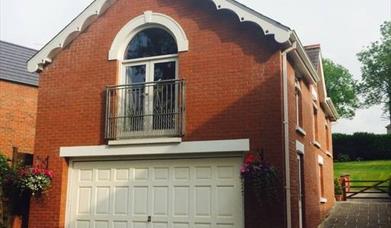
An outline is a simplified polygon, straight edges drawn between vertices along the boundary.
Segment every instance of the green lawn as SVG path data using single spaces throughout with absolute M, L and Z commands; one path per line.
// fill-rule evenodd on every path
M 391 160 L 381 160 L 377 161 L 364 161 L 342 162 L 334 162 L 334 175 L 336 178 L 342 175 L 349 174 L 352 180 L 385 180 L 391 176 Z
M 380 160 L 376 161 L 365 161 L 343 162 L 334 162 L 334 174 L 335 178 L 336 178 L 342 175 L 348 174 L 351 176 L 351 180 L 384 180 L 391 177 L 391 160 Z M 371 183 L 351 183 L 355 186 L 359 186 L 366 185 Z

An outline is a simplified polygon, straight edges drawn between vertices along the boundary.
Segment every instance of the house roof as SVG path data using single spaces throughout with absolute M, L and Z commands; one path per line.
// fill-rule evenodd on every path
M 315 65 L 308 55 L 313 53 L 307 53 L 300 41 L 295 31 L 284 25 L 251 9 L 244 5 L 234 0 L 204 0 L 214 3 L 217 10 L 227 10 L 231 11 L 237 15 L 240 22 L 251 22 L 259 26 L 266 36 L 273 37 L 276 42 L 281 44 L 281 48 L 295 46 L 293 57 L 299 63 L 300 67 L 310 82 L 311 83 L 318 83 L 320 79 Z M 42 70 L 44 66 L 52 62 L 53 58 L 74 39 L 101 15 L 112 5 L 117 1 L 115 0 L 95 0 L 85 9 L 48 43 L 28 61 L 28 65 L 27 67 L 30 72 L 36 72 Z
M 42 70 L 45 65 L 51 62 L 54 57 L 65 47 L 110 7 L 117 0 L 95 0 L 51 40 L 37 53 L 28 61 L 28 70 L 31 72 Z M 277 43 L 288 43 L 293 31 L 288 27 L 245 6 L 234 0 L 206 0 L 213 2 L 215 5 L 217 10 L 223 10 L 223 9 L 231 11 L 237 14 L 240 21 L 243 22 L 252 22 L 260 26 L 260 27 L 266 36 L 273 36 Z
M 318 69 L 320 62 L 319 62 L 320 60 L 319 55 L 321 51 L 319 43 L 314 45 L 304 46 L 305 51 L 311 62 L 314 65 L 315 69 Z
M 15 82 L 34 86 L 38 86 L 38 77 L 39 77 L 37 73 L 32 73 L 27 71 L 27 61 L 38 51 L 33 49 L 2 41 L 0 41 L 0 79 Z

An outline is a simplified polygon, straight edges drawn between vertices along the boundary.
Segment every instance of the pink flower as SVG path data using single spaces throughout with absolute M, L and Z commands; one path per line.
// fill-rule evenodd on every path
M 250 164 L 255 161 L 256 158 L 254 154 L 252 153 L 248 153 L 246 156 L 244 163 L 246 164 Z

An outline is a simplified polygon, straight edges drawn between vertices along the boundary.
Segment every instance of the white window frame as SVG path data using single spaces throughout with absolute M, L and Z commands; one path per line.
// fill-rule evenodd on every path
M 302 96 L 302 92 L 301 87 L 300 80 L 296 78 L 295 81 L 295 98 L 296 116 L 296 131 L 302 135 L 305 136 L 306 134 L 305 130 L 303 128 L 303 118 L 301 118 L 302 120 L 300 121 L 300 115 L 303 115 L 303 107 Z M 301 102 L 301 110 L 299 105 Z

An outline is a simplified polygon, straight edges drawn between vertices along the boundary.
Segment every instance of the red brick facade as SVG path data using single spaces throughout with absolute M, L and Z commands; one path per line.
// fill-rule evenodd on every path
M 299 77 L 293 69 L 292 65 L 289 65 L 288 71 L 289 95 L 289 118 L 290 150 L 291 189 L 292 193 L 291 201 L 292 207 L 292 221 L 293 227 L 297 227 L 299 215 L 298 214 L 298 165 L 296 157 L 296 140 L 304 144 L 305 149 L 303 157 L 304 167 L 303 174 L 304 172 L 304 205 L 303 205 L 305 217 L 304 222 L 305 227 L 317 227 L 322 219 L 326 216 L 331 208 L 334 204 L 333 165 L 331 139 L 331 123 L 327 119 L 319 101 L 320 97 L 315 102 L 312 98 L 311 90 L 308 82 L 304 79 L 300 80 L 302 99 L 302 116 L 303 122 L 302 124 L 305 135 L 296 130 L 297 124 L 296 106 L 295 95 L 296 91 L 295 86 L 295 78 Z M 318 155 L 322 156 L 324 160 L 323 168 L 324 174 L 323 181 L 326 203 L 321 203 L 320 200 L 321 195 L 320 191 L 320 187 Z M 313 112 L 314 106 L 318 111 L 317 117 L 318 125 L 318 142 L 321 148 L 314 145 L 314 116 Z M 326 149 L 327 143 L 326 137 L 330 138 L 330 147 Z M 320 84 L 317 93 L 320 94 L 321 86 Z M 329 130 L 326 134 L 326 123 Z
M 30 228 L 49 228 L 64 227 L 67 186 L 67 161 L 59 157 L 59 147 L 66 146 L 99 145 L 105 144 L 104 135 L 104 86 L 117 84 L 119 62 L 106 60 L 113 40 L 120 29 L 130 20 L 148 10 L 168 15 L 177 21 L 185 31 L 189 42 L 189 51 L 179 53 L 179 78 L 186 80 L 186 122 L 185 141 L 224 139 L 249 138 L 251 151 L 255 152 L 263 150 L 265 159 L 280 170 L 282 176 L 284 167 L 282 117 L 282 79 L 281 52 L 273 41 L 265 38 L 257 26 L 239 22 L 236 15 L 226 11 L 217 12 L 214 5 L 205 1 L 176 1 L 158 0 L 132 1 L 118 0 L 111 8 L 66 48 L 41 72 L 39 93 L 36 146 L 36 155 L 50 155 L 49 168 L 55 171 L 54 184 L 46 199 L 38 202 L 33 200 L 30 211 Z M 317 176 L 315 176 L 317 150 L 309 142 L 311 138 L 310 121 L 312 117 L 310 112 L 305 117 L 308 130 L 306 138 L 306 164 L 306 189 L 313 198 L 306 199 L 306 219 L 307 224 L 317 224 L 333 202 L 332 192 L 327 189 L 329 200 L 325 207 L 320 205 L 318 195 Z M 285 197 L 281 192 L 281 201 L 272 208 L 259 208 L 249 194 L 245 194 L 245 220 L 246 228 L 267 227 L 284 227 Z M 332 159 L 324 156 L 330 170 L 325 171 L 332 181 Z M 296 138 L 293 120 L 290 120 L 292 143 Z M 297 208 L 293 207 L 294 227 L 297 227 Z M 319 105 L 319 121 L 324 121 L 324 115 Z M 294 101 L 290 90 L 290 105 Z M 292 203 L 298 196 L 292 193 Z M 291 188 L 296 186 L 293 178 Z
M 34 149 L 35 126 L 37 105 L 38 89 L 37 87 L 11 82 L 0 80 L 0 152 L 11 158 L 12 154 L 12 147 L 17 147 L 20 152 L 33 153 Z

